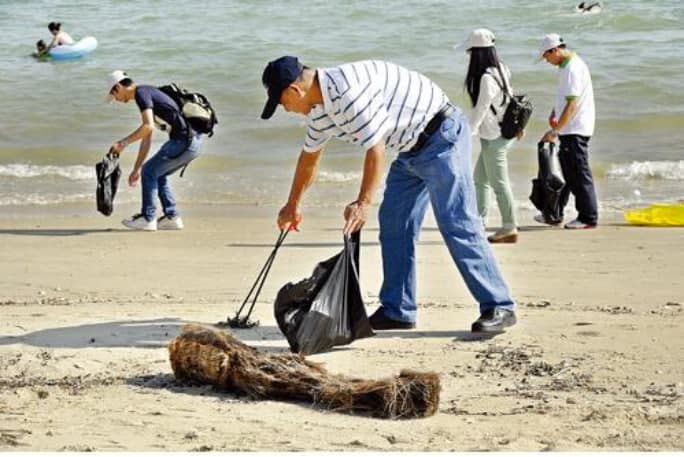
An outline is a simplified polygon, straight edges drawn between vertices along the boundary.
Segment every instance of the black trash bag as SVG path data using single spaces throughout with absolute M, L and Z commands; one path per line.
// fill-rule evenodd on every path
M 119 164 L 119 155 L 110 151 L 103 159 L 102 161 L 96 164 L 97 187 L 96 194 L 97 210 L 104 215 L 108 216 L 112 214 L 113 210 L 114 198 L 116 194 L 121 174 L 121 170 Z
M 367 316 L 360 289 L 358 269 L 360 237 L 360 231 L 345 239 L 345 247 L 343 251 L 331 258 L 321 262 L 316 266 L 311 277 L 302 280 L 296 284 L 288 283 L 279 290 L 274 305 L 274 312 L 279 328 L 286 337 L 293 353 L 312 354 L 321 352 L 336 346 L 348 344 L 357 339 L 369 337 L 374 335 Z
M 560 202 L 560 196 L 565 184 L 560 166 L 556 144 L 540 142 L 538 145 L 538 164 L 539 168 L 537 178 L 532 180 L 532 191 L 529 198 L 536 208 L 541 211 L 546 222 L 556 224 L 562 222 Z

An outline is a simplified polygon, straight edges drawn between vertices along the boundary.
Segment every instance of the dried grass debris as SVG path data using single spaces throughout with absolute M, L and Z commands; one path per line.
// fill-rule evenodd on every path
M 218 388 L 254 397 L 309 402 L 318 407 L 339 412 L 362 412 L 378 417 L 391 419 L 424 417 L 433 415 L 437 411 L 439 403 L 440 381 L 437 373 L 402 370 L 398 376 L 377 380 L 367 380 L 331 374 L 320 364 L 312 362 L 298 354 L 261 352 L 239 341 L 229 333 L 194 324 L 183 326 L 182 333 L 169 344 L 170 360 L 174 374 L 180 380 L 213 385 Z

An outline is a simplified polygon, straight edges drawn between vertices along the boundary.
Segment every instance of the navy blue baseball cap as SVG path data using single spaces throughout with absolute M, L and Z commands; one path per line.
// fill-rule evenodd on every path
M 291 56 L 283 56 L 273 61 L 269 62 L 264 71 L 262 77 L 262 82 L 268 93 L 268 98 L 261 115 L 261 119 L 269 119 L 274 113 L 279 103 L 282 92 L 285 89 L 300 76 L 303 70 L 303 66 L 299 61 L 297 57 Z

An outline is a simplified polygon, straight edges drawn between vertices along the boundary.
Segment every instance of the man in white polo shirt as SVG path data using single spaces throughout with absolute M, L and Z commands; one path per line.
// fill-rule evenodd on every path
M 540 49 L 540 59 L 544 59 L 552 65 L 559 67 L 559 87 L 554 107 L 549 118 L 551 129 L 542 136 L 542 142 L 555 142 L 558 137 L 560 141 L 559 158 L 566 185 L 561 194 L 559 203 L 562 217 L 564 208 L 568 201 L 570 192 L 574 196 L 576 209 L 578 213 L 577 218 L 563 226 L 567 229 L 586 229 L 595 228 L 598 223 L 598 210 L 596 194 L 592 173 L 589 164 L 589 141 L 594 132 L 595 112 L 593 90 L 590 72 L 584 61 L 575 53 L 569 50 L 561 37 L 557 34 L 548 34 L 543 38 Z M 538 222 L 547 223 L 542 216 L 535 216 Z
M 320 157 L 328 140 L 334 136 L 359 146 L 366 152 L 361 186 L 357 199 L 346 206 L 344 233 L 349 234 L 361 229 L 367 219 L 367 211 L 384 172 L 383 162 L 386 151 L 398 153 L 389 170 L 379 216 L 384 279 L 380 295 L 381 307 L 369 318 L 375 330 L 414 328 L 416 319 L 415 245 L 427 206 L 430 202 L 440 230 L 451 254 L 467 286 L 480 305 L 480 317 L 470 327 L 476 332 L 497 332 L 516 323 L 514 302 L 486 239 L 476 208 L 472 178 L 470 133 L 467 120 L 459 108 L 452 105 L 442 90 L 424 75 L 385 61 L 362 61 L 331 68 L 311 69 L 302 65 L 296 57 L 284 56 L 268 64 L 261 77 L 268 94 L 268 100 L 261 115 L 262 119 L 271 118 L 279 103 L 287 110 L 307 117 L 307 131 L 288 199 L 278 215 L 278 225 L 282 230 L 296 227 L 302 220 L 300 205 L 303 194 L 313 181 Z

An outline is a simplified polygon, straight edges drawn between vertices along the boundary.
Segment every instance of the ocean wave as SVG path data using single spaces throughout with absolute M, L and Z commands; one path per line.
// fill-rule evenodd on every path
M 30 194 L 16 194 L 4 196 L 0 196 L 0 207 L 5 206 L 15 206 L 38 205 L 42 206 L 47 205 L 54 205 L 68 203 L 76 203 L 95 200 L 94 193 L 83 193 L 63 195 L 58 194 L 36 193 L 32 193 Z
M 660 180 L 677 181 L 684 180 L 684 160 L 678 161 L 635 161 L 628 164 L 612 164 L 606 175 L 609 179 L 637 180 Z
M 92 180 L 96 178 L 94 167 L 81 165 L 64 166 L 44 165 L 22 164 L 7 164 L 5 165 L 0 165 L 0 176 L 19 178 L 31 178 L 49 176 L 57 176 L 76 181 Z
M 321 183 L 338 183 L 353 182 L 358 180 L 362 177 L 360 172 L 340 172 L 322 171 L 319 172 L 317 181 Z

